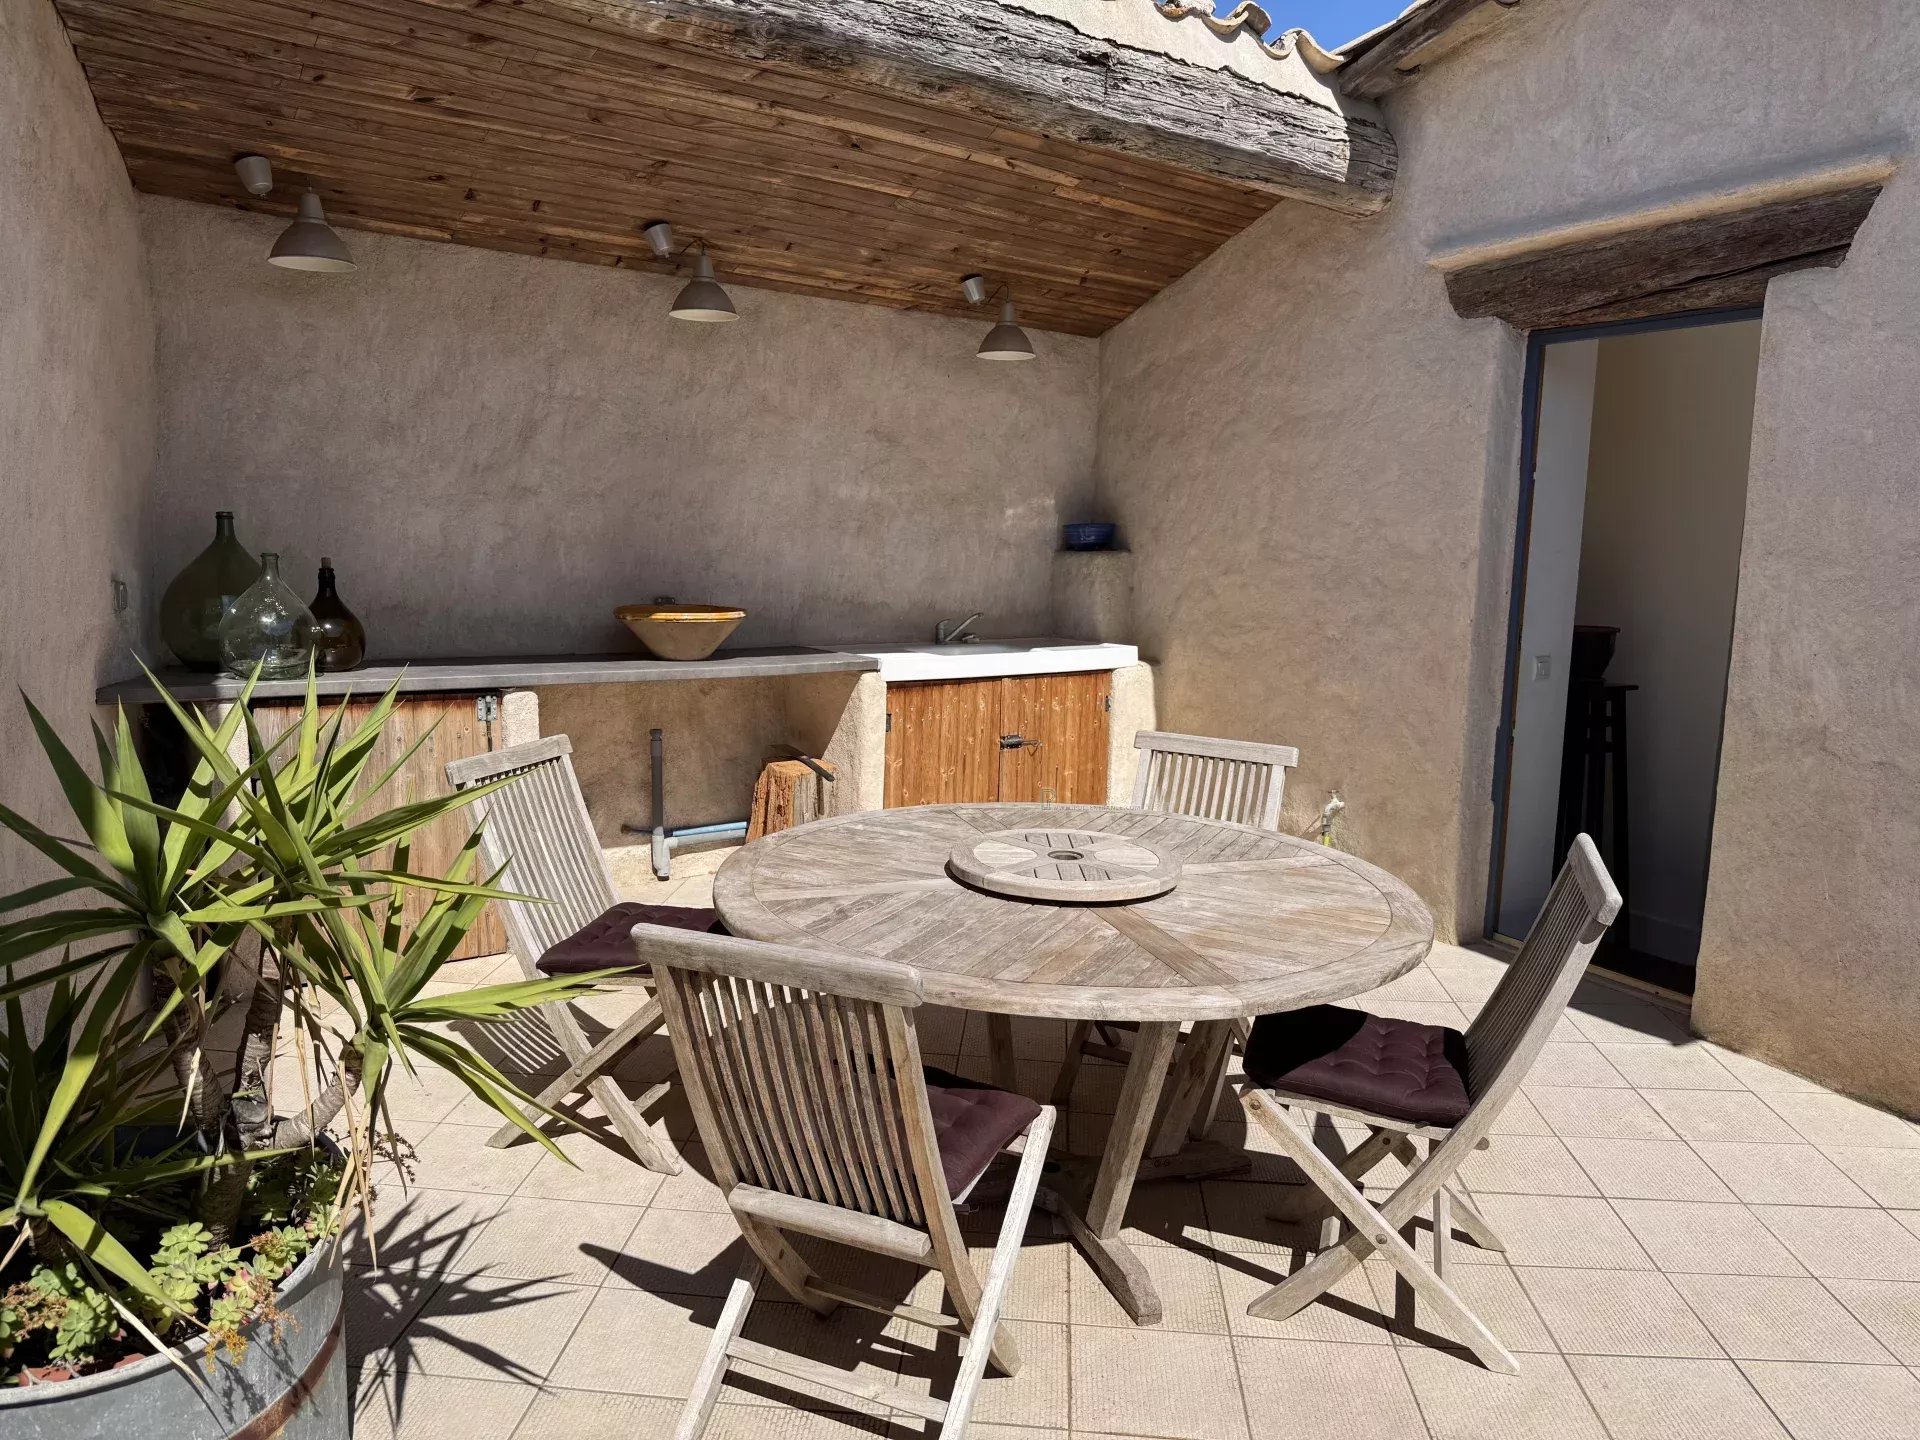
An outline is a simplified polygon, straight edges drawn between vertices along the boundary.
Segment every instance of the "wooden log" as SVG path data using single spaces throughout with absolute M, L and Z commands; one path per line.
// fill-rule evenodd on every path
M 1771 278 L 1794 270 L 1839 265 L 1881 189 L 1879 181 L 1833 191 L 1766 202 L 1737 210 L 1702 214 L 1461 266 L 1445 274 L 1449 298 L 1462 318 L 1499 317 L 1522 329 L 1551 328 L 1710 309 L 1759 305 Z
M 1480 22 L 1474 26 L 1475 33 L 1485 29 L 1493 18 L 1518 4 L 1518 0 L 1494 0 L 1495 8 L 1491 16 L 1484 11 L 1490 0 L 1434 0 L 1360 49 L 1356 49 L 1346 65 L 1337 72 L 1339 89 L 1347 95 L 1364 99 L 1378 99 L 1413 77 L 1425 60 L 1432 57 L 1421 54 L 1444 37 L 1451 42 L 1456 38 L 1450 33 L 1470 18 Z M 1444 47 L 1449 52 L 1456 46 L 1450 42 Z
M 839 76 L 847 85 L 938 107 L 979 112 L 1027 129 L 1097 148 L 1159 161 L 1353 214 L 1374 214 L 1389 200 L 1398 150 L 1383 122 L 1367 108 L 1344 107 L 1331 86 L 1303 94 L 1262 84 L 1230 69 L 1213 69 L 1088 36 L 1063 20 L 989 0 L 561 0 L 566 7 L 631 32 L 752 61 Z

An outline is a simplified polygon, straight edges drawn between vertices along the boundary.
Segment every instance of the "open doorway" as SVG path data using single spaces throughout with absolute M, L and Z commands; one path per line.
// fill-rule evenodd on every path
M 1627 899 L 1598 964 L 1669 989 L 1690 993 L 1704 910 L 1727 675 L 1744 518 L 1760 327 L 1757 310 L 1534 335 L 1529 346 L 1526 453 L 1499 772 L 1488 926 L 1496 938 L 1519 939 L 1533 922 L 1573 834 L 1592 833 Z

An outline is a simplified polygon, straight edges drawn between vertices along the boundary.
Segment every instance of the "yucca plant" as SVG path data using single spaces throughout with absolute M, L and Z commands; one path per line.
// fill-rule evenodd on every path
M 331 1226 L 335 1203 L 367 1205 L 372 1150 L 391 1130 L 384 1103 L 389 1077 L 424 1062 L 445 1070 L 550 1150 L 553 1144 L 522 1112 L 531 1097 L 449 1029 L 453 1022 L 489 1023 L 590 989 L 595 978 L 511 982 L 444 996 L 425 993 L 489 900 L 519 898 L 476 876 L 477 833 L 442 877 L 410 869 L 410 836 L 495 786 L 376 809 L 376 798 L 427 736 L 378 775 L 368 773 L 395 704 L 396 685 L 355 725 L 341 706 L 325 714 L 310 680 L 300 720 L 272 745 L 262 739 L 243 696 L 218 724 L 161 692 L 196 760 L 183 794 L 171 804 L 157 801 L 123 713 L 111 738 L 95 729 L 96 779 L 29 700 L 27 711 L 81 833 L 58 838 L 0 804 L 0 826 L 53 863 L 61 875 L 0 900 L 0 997 L 7 1026 L 0 1053 L 0 1376 L 36 1355 L 74 1370 L 113 1361 L 135 1333 L 157 1348 L 210 1323 L 230 1338 L 267 1273 Z M 220 994 L 240 994 L 246 1009 L 230 1060 L 213 1051 Z M 289 1049 L 299 1057 L 297 1105 L 274 1093 L 274 1056 Z M 36 990 L 47 997 L 40 1034 L 30 1037 L 22 998 Z M 422 915 L 408 924 L 403 900 L 413 891 L 431 897 Z M 306 1211 L 294 1216 L 284 1200 L 292 1175 Z M 230 758 L 244 726 L 251 761 Z

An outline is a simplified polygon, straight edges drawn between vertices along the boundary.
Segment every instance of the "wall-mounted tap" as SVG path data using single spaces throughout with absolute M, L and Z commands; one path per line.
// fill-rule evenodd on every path
M 982 612 L 976 612 L 957 622 L 942 619 L 935 626 L 935 644 L 976 643 L 981 639 L 978 635 L 970 632 L 969 627 L 982 617 Z

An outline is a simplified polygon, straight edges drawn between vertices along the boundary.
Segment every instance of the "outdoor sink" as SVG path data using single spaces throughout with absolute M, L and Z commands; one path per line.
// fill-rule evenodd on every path
M 614 613 L 656 658 L 675 661 L 698 661 L 712 656 L 746 617 L 745 610 L 710 605 L 682 604 L 668 599 L 648 604 L 619 606 Z

